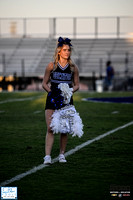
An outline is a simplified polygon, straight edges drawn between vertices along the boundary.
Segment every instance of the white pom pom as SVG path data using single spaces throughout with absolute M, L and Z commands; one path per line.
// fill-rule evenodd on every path
M 78 113 L 76 113 L 74 117 L 73 126 L 73 132 L 72 136 L 78 136 L 80 138 L 83 134 L 83 130 L 82 132 L 83 126 L 82 121 Z
M 73 93 L 73 88 L 69 88 L 69 85 L 66 83 L 60 83 L 58 86 L 58 88 L 63 92 L 61 94 L 64 98 L 64 102 L 62 103 L 67 104 L 71 101 L 70 100 Z
M 74 138 L 74 136 L 78 136 L 80 138 L 83 134 L 83 126 L 82 121 L 79 115 L 79 113 L 77 113 L 75 108 L 72 104 L 71 106 L 66 106 L 63 108 L 59 110 L 55 110 L 54 114 L 53 112 L 51 123 L 50 126 L 53 131 L 54 135 L 56 133 L 64 133 L 64 134 L 68 133 L 72 135 Z
M 60 112 L 59 114 L 58 110 L 55 110 L 52 116 L 52 118 L 50 126 L 53 131 L 54 135 L 55 133 L 59 133 L 60 125 L 59 123 L 60 119 Z

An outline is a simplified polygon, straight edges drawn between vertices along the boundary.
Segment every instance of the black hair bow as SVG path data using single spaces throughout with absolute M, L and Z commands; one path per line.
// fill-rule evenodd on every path
M 68 38 L 63 39 L 62 37 L 59 37 L 58 42 L 58 47 L 62 47 L 64 43 L 65 44 L 71 46 L 73 45 L 70 43 L 72 41 Z

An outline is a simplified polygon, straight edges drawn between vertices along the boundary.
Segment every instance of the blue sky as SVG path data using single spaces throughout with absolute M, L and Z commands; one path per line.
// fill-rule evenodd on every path
M 133 0 L 0 0 L 0 17 L 53 17 L 80 17 L 87 16 L 85 17 L 94 16 L 133 16 Z

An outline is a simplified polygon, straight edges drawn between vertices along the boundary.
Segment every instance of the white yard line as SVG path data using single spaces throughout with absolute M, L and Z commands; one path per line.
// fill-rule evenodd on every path
M 44 95 L 40 95 L 40 96 L 29 97 L 25 98 L 11 99 L 6 100 L 2 101 L 0 101 L 0 104 L 12 102 L 17 102 L 24 101 L 31 100 L 42 97 Z
M 35 113 L 33 114 L 38 114 L 42 112 L 42 110 L 38 110 L 33 112 Z
M 89 140 L 84 143 L 81 143 L 83 144 L 77 146 L 73 149 L 72 149 L 69 151 L 65 153 L 65 157 L 66 157 L 73 154 L 78 151 L 84 147 L 88 145 L 105 137 L 108 135 L 109 135 L 117 131 L 125 128 L 131 125 L 133 125 L 133 121 L 130 122 L 124 125 L 114 129 L 103 134 L 91 140 Z M 40 164 L 42 165 L 39 165 L 31 169 L 30 170 L 18 175 L 14 177 L 9 180 L 7 180 L 1 183 L 0 186 L 4 186 L 19 180 L 30 174 L 35 173 L 40 170 L 46 167 L 48 167 L 48 165 Z M 58 162 L 58 157 L 57 157 L 52 160 L 52 164 Z

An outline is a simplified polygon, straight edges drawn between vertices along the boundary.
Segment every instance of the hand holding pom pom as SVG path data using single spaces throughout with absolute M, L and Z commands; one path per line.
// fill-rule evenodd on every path
M 63 103 L 65 104 L 68 104 L 70 101 L 71 97 L 73 93 L 73 88 L 69 88 L 69 85 L 66 83 L 60 83 L 58 86 L 58 87 L 61 91 L 61 95 L 65 98 L 64 99 Z

